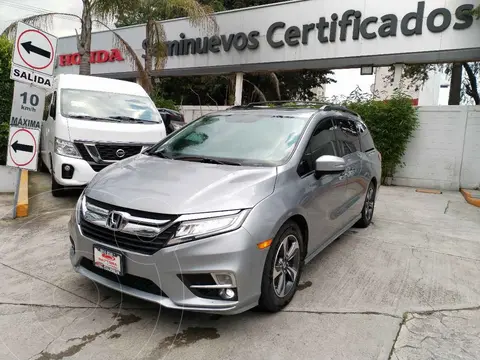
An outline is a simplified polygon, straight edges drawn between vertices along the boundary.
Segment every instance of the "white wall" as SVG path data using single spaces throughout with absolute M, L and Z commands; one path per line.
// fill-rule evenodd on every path
M 212 112 L 224 110 L 232 106 L 196 106 L 186 105 L 180 107 L 180 111 L 184 116 L 187 123 L 192 121 L 196 119 L 201 116 L 205 115 Z
M 436 71 L 429 71 L 429 79 L 424 83 L 415 83 L 409 79 L 403 78 L 401 82 L 402 91 L 414 99 L 418 99 L 418 106 L 428 106 L 447 105 L 444 100 L 444 96 L 440 96 L 441 91 L 440 86 L 443 84 L 449 84 L 450 82 L 446 74 Z M 374 91 L 378 91 L 380 98 L 385 99 L 390 98 L 394 92 L 393 84 L 385 78 L 390 75 L 389 67 L 381 67 L 375 69 L 375 74 Z M 417 86 L 419 90 L 415 90 Z M 446 89 L 447 93 L 448 95 L 448 89 Z
M 408 147 L 403 160 L 406 164 L 404 168 L 397 170 L 392 183 L 396 185 L 419 187 L 434 188 L 448 190 L 457 190 L 461 187 L 466 188 L 475 188 L 480 186 L 480 107 L 454 106 L 436 106 L 434 107 L 418 107 L 419 113 L 420 127 L 416 132 Z
M 10 167 L 0 165 L 0 193 L 13 193 L 15 190 L 15 184 L 18 174 L 18 169 Z

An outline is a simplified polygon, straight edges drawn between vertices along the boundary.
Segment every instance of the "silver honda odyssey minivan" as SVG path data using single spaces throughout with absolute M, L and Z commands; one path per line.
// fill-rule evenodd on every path
M 80 274 L 105 286 L 168 308 L 224 314 L 236 314 L 257 306 L 266 311 L 275 312 L 286 306 L 294 297 L 304 266 L 333 241 L 352 226 L 367 227 L 371 223 L 381 178 L 381 157 L 364 122 L 357 114 L 344 107 L 328 105 L 314 107 L 303 104 L 271 104 L 256 103 L 205 115 L 173 133 L 152 147 L 135 156 L 113 164 L 98 173 L 80 196 L 69 225 L 71 247 L 70 256 L 73 267 Z

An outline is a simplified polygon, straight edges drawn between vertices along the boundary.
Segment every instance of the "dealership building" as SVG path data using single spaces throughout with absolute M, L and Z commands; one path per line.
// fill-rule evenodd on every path
M 217 32 L 191 26 L 187 18 L 162 21 L 167 40 L 168 58 L 163 70 L 154 72 L 155 76 L 209 75 L 232 73 L 237 73 L 237 102 L 242 89 L 242 74 L 246 72 L 295 70 L 300 69 L 333 69 L 386 66 L 398 63 L 397 69 L 402 69 L 400 64 L 421 63 L 442 63 L 460 61 L 475 61 L 480 59 L 480 23 L 467 13 L 479 3 L 471 0 L 440 0 L 418 1 L 408 0 L 397 2 L 378 0 L 332 2 L 325 0 L 306 0 L 280 3 L 217 13 L 215 17 L 218 27 Z M 95 32 L 92 37 L 91 74 L 122 79 L 136 79 L 135 66 L 118 47 L 113 34 L 109 31 Z M 59 38 L 57 48 L 56 73 L 78 73 L 80 60 L 75 36 Z M 115 30 L 141 57 L 145 51 L 145 24 Z M 400 82 L 399 70 L 395 77 L 395 82 Z

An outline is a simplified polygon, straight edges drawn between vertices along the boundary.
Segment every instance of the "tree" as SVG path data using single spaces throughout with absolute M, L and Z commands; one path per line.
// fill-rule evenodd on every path
M 11 111 L 13 95 L 14 84 L 12 80 L 10 80 L 10 73 L 13 48 L 13 44 L 6 36 L 0 36 L 0 164 L 5 164 L 9 129 L 9 122 Z
M 93 25 L 96 22 L 103 24 L 113 19 L 116 14 L 121 13 L 123 9 L 132 7 L 137 2 L 133 0 L 82 0 L 83 4 L 82 15 L 80 16 L 75 14 L 54 12 L 40 14 L 27 17 L 14 22 L 6 28 L 2 34 L 11 38 L 15 35 L 18 22 L 22 22 L 32 26 L 47 30 L 51 27 L 52 20 L 54 16 L 70 17 L 79 21 L 81 25 L 81 31 L 79 35 L 77 31 L 77 49 L 81 58 L 79 69 L 79 73 L 83 75 L 90 75 L 90 62 L 91 40 Z
M 137 0 L 132 6 L 117 14 L 119 18 L 118 24 L 124 24 L 128 19 L 133 17 L 134 21 L 143 20 L 142 23 L 146 23 L 146 48 L 144 62 L 138 56 L 134 50 L 115 30 L 109 29 L 114 33 L 117 43 L 123 51 L 127 58 L 133 62 L 139 75 L 139 82 L 151 96 L 153 91 L 152 74 L 152 70 L 161 70 L 164 66 L 167 58 L 166 39 L 163 24 L 157 20 L 164 20 L 163 15 L 168 18 L 182 16 L 188 17 L 191 24 L 202 28 L 207 33 L 218 31 L 218 26 L 213 15 L 214 10 L 210 5 L 201 3 L 196 0 Z

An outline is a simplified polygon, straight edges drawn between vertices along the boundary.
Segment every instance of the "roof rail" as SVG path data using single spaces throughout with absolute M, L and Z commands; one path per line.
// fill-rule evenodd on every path
M 280 107 L 284 105 L 301 106 L 317 106 L 319 110 L 328 111 L 337 111 L 346 112 L 355 116 L 360 117 L 360 115 L 344 106 L 326 103 L 325 102 L 305 101 L 293 101 L 286 100 L 282 101 L 276 101 L 254 102 L 250 103 L 246 105 L 239 105 L 228 108 L 228 110 L 241 109 L 250 109 L 261 106 L 268 107 Z
M 344 106 L 338 105 L 324 105 L 326 106 L 322 107 L 322 110 L 327 111 L 337 111 L 346 112 L 358 117 L 360 117 L 360 115 Z
M 319 106 L 324 106 L 328 104 L 324 102 L 306 101 L 300 101 L 284 100 L 282 101 L 274 101 L 254 102 L 250 103 L 244 107 L 249 108 L 250 108 L 258 106 L 274 106 L 279 107 L 283 105 L 287 105 L 306 106 L 310 106 L 314 105 Z

